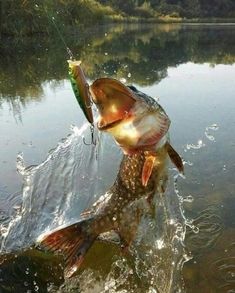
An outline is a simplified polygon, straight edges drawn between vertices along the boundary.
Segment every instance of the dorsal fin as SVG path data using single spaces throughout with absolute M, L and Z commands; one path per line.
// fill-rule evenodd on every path
M 180 173 L 184 174 L 184 168 L 182 160 L 180 156 L 168 142 L 166 144 L 168 154 L 173 164 L 176 166 Z

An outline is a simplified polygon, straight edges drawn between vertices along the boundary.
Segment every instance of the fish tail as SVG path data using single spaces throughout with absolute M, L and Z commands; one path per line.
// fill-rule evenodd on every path
M 80 267 L 84 259 L 85 255 L 97 237 L 98 236 L 88 232 L 90 227 L 90 220 L 85 220 L 81 222 L 76 223 L 64 228 L 58 229 L 52 232 L 45 234 L 41 235 L 38 240 L 39 246 L 48 251 L 58 254 L 63 254 L 65 262 L 65 267 L 64 274 L 65 278 L 71 278 Z

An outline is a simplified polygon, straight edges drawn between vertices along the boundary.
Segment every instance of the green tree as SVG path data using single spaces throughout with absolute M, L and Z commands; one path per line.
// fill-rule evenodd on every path
M 194 17 L 199 17 L 201 12 L 200 0 L 185 0 L 184 3 L 184 16 L 191 18 Z

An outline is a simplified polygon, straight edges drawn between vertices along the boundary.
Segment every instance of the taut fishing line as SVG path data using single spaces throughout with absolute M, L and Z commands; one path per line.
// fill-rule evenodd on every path
M 75 64 L 74 67 L 70 68 L 69 72 L 70 78 L 72 85 L 73 91 L 78 102 L 84 113 L 87 119 L 87 112 L 88 108 L 91 108 L 92 102 L 89 97 L 89 106 L 87 105 L 85 100 L 85 106 L 84 104 L 81 96 L 79 87 L 76 81 L 76 79 L 73 75 L 73 69 L 74 69 L 76 73 L 76 78 L 80 73 L 83 74 L 82 69 L 80 70 L 79 68 L 76 72 Z M 42 5 L 44 11 L 48 19 L 53 25 L 60 39 L 64 45 L 71 61 L 76 61 L 73 54 L 71 50 L 67 44 L 64 37 L 59 29 L 55 20 L 55 17 L 50 13 L 48 11 L 45 6 L 46 5 Z M 94 127 L 92 111 L 91 112 L 92 120 L 88 119 L 90 123 L 91 141 L 90 143 L 85 142 L 85 138 L 83 138 L 83 141 L 85 145 L 96 145 L 96 142 L 94 138 Z

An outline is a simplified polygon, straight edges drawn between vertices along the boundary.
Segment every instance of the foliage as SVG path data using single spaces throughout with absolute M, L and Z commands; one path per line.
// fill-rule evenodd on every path
M 116 15 L 113 9 L 109 6 L 105 6 L 94 0 L 19 0 L 0 0 L 0 33 L 15 35 L 17 36 L 22 35 L 27 35 L 44 32 L 50 32 L 53 25 L 53 19 L 60 29 L 77 25 L 89 25 L 97 23 L 101 23 L 105 21 L 105 18 Z
M 74 27 L 78 25 L 86 27 L 100 23 L 123 21 L 135 22 L 139 20 L 144 21 L 172 21 L 171 18 L 177 18 L 180 20 L 183 18 L 208 18 L 212 17 L 235 18 L 235 0 L 118 0 L 46 0 L 0 0 L 0 33 L 16 35 L 27 35 L 42 32 L 50 32 L 52 24 L 52 17 L 60 25 L 59 29 L 70 27 Z
M 218 64 L 235 64 L 235 31 L 228 28 L 221 28 L 213 29 L 202 27 L 189 27 L 190 33 L 185 34 L 185 27 L 178 24 L 173 26 L 168 24 L 155 26 L 132 25 L 113 26 L 87 30 L 86 34 L 76 38 L 72 35 L 66 35 L 66 40 L 76 57 L 82 60 L 82 65 L 89 80 L 93 80 L 99 77 L 107 76 L 118 79 L 125 78 L 129 84 L 135 84 L 145 86 L 154 84 L 166 76 L 168 67 L 176 66 L 186 62 L 203 63 L 208 61 L 211 65 Z M 65 49 L 60 39 L 37 36 L 25 38 L 21 40 L 4 39 L 0 47 L 0 105 L 2 99 L 14 100 L 16 98 L 23 102 L 39 98 L 42 94 L 42 85 L 46 82 L 54 85 L 68 78 L 66 55 Z

